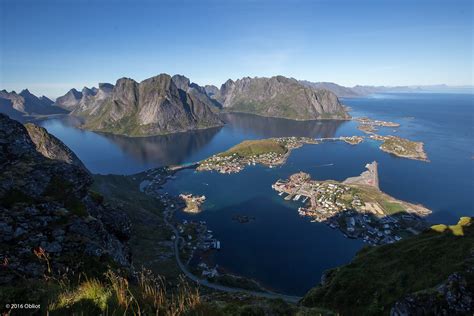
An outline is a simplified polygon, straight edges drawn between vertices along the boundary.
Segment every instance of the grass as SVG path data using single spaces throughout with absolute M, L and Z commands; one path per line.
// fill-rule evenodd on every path
M 55 297 L 50 297 L 51 302 L 47 305 L 48 312 L 52 314 L 95 314 L 118 315 L 161 315 L 170 316 L 186 314 L 200 308 L 202 304 L 200 294 L 198 289 L 189 285 L 186 281 L 181 280 L 177 287 L 169 293 L 165 283 L 160 277 L 156 277 L 149 271 L 145 270 L 138 274 L 138 283 L 132 283 L 126 278 L 110 269 L 102 279 L 86 279 L 75 286 L 62 287 Z
M 383 201 L 382 203 L 385 215 L 386 214 L 393 214 L 403 212 L 405 211 L 405 209 L 401 204 L 393 202 Z
M 439 224 L 431 226 L 431 230 L 441 233 L 448 231 L 450 231 L 453 235 L 458 236 L 464 236 L 464 229 L 472 223 L 472 218 L 468 217 L 461 217 L 457 224 L 455 225 L 449 225 Z
M 303 299 L 302 304 L 306 306 L 319 306 L 332 309 L 342 314 L 373 315 L 387 315 L 395 302 L 402 297 L 407 294 L 432 288 L 445 281 L 450 274 L 467 270 L 473 263 L 471 253 L 474 242 L 474 228 L 471 223 L 472 219 L 463 219 L 456 226 L 462 227 L 463 235 L 458 234 L 459 228 L 447 229 L 439 225 L 416 236 L 404 239 L 396 243 L 374 247 L 363 248 L 349 264 L 330 271 L 326 283 L 310 290 Z
M 132 223 L 132 227 L 131 238 L 129 242 L 134 262 L 139 266 L 143 266 L 165 277 L 169 280 L 176 280 L 181 272 L 175 261 L 170 242 L 170 238 L 172 234 L 171 230 L 165 225 L 163 218 L 163 207 L 156 199 L 141 192 L 139 188 L 140 182 L 144 179 L 142 174 L 128 176 L 114 175 L 95 175 L 94 178 L 93 190 L 103 196 L 105 200 L 114 207 L 120 208 L 128 215 Z
M 279 143 L 275 140 L 271 139 L 264 139 L 260 140 L 247 140 L 231 148 L 225 152 L 220 155 L 227 156 L 235 154 L 242 157 L 246 157 L 268 153 L 286 154 L 287 150 L 286 147 Z

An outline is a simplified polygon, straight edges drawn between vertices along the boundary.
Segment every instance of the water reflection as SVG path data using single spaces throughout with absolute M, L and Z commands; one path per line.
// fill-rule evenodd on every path
M 132 138 L 118 135 L 106 134 L 100 134 L 103 136 L 120 147 L 120 148 L 126 155 L 131 156 L 137 161 L 141 163 L 155 162 L 161 165 L 173 165 L 185 162 L 188 157 L 197 153 L 214 138 L 221 128 L 220 127 L 188 132 L 148 137 Z
M 261 137 L 272 137 L 295 136 L 318 137 L 333 137 L 340 126 L 345 123 L 345 121 L 335 120 L 313 121 L 297 121 L 285 119 L 264 117 L 248 114 L 243 114 L 228 113 L 222 114 L 221 118 L 226 122 L 226 128 L 234 130 L 238 130 L 249 131 Z
M 166 135 L 147 137 L 132 137 L 87 131 L 77 128 L 82 123 L 80 119 L 70 116 L 40 122 L 48 131 L 59 138 L 70 147 L 93 173 L 131 174 L 158 166 L 179 164 L 201 160 L 219 152 L 224 151 L 243 140 L 250 139 L 287 136 L 332 137 L 344 122 L 340 121 L 308 121 L 304 122 L 273 118 L 268 118 L 246 114 L 229 114 L 222 114 L 222 118 L 226 123 L 223 127 L 213 128 Z

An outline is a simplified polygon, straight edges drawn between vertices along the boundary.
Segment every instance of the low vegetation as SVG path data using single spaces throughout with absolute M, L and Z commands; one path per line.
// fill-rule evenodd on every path
M 464 217 L 455 225 L 450 226 L 442 225 L 436 225 L 420 234 L 396 243 L 375 247 L 366 247 L 359 252 L 350 264 L 328 271 L 324 283 L 309 291 L 302 301 L 304 306 L 321 306 L 332 309 L 343 314 L 366 315 L 379 315 L 388 314 L 396 301 L 408 294 L 435 288 L 453 273 L 469 273 L 468 267 L 472 266 L 474 262 L 472 255 L 474 240 L 474 227 L 472 223 L 472 218 Z
M 252 156 L 259 155 L 271 152 L 279 154 L 285 154 L 288 149 L 277 141 L 272 139 L 263 139 L 261 140 L 247 140 L 231 148 L 225 152 L 220 155 L 227 156 L 236 154 L 241 157 L 247 157 Z

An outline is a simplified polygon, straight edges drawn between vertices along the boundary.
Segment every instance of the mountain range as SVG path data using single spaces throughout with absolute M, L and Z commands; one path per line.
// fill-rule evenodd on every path
M 360 97 L 378 93 L 404 93 L 427 92 L 447 92 L 470 93 L 474 91 L 474 86 L 449 86 L 444 84 L 434 85 L 421 85 L 399 86 L 381 86 L 359 85 L 352 87 L 347 87 L 331 82 L 312 82 L 304 80 L 299 81 L 304 85 L 316 89 L 326 89 L 331 91 L 339 97 L 347 98 Z
M 455 88 L 461 91 L 472 91 L 472 87 L 449 87 L 445 85 L 421 86 L 362 86 L 346 87 L 330 82 L 311 82 L 282 76 L 266 77 L 245 77 L 234 81 L 229 79 L 219 88 L 212 85 L 201 86 L 182 75 L 161 74 L 140 82 L 127 78 L 118 79 L 115 85 L 108 83 L 99 83 L 98 88 L 85 87 L 80 91 L 73 88 L 54 102 L 45 96 L 37 97 L 27 90 L 17 93 L 4 90 L 0 91 L 0 111 L 15 119 L 23 121 L 31 117 L 55 114 L 68 114 L 81 118 L 83 129 L 128 136 L 144 136 L 159 135 L 220 126 L 224 124 L 219 117 L 220 112 L 237 112 L 253 114 L 268 117 L 273 117 L 297 120 L 313 120 L 328 119 L 345 120 L 351 118 L 338 98 L 359 97 L 377 93 L 417 92 L 426 91 L 450 91 Z
M 230 79 L 223 84 L 220 89 L 209 85 L 205 89 L 209 96 L 220 103 L 223 109 L 229 112 L 241 112 L 255 114 L 270 117 L 275 117 L 299 120 L 332 119 L 346 119 L 350 118 L 335 94 L 326 89 L 316 89 L 304 85 L 295 79 L 282 76 L 275 76 L 270 78 L 260 77 L 251 78 L 247 77 L 234 81 Z
M 99 88 L 83 88 L 80 92 L 73 88 L 62 97 L 57 98 L 56 105 L 83 119 L 83 128 L 91 130 L 130 136 L 145 136 L 165 134 L 224 125 L 217 114 L 221 112 L 244 112 L 263 116 L 302 120 L 327 119 L 348 119 L 349 116 L 335 94 L 325 89 L 314 89 L 306 86 L 294 79 L 281 76 L 266 78 L 243 78 L 236 81 L 229 80 L 219 88 L 212 86 L 203 87 L 191 82 L 189 78 L 181 75 L 170 76 L 166 74 L 161 74 L 138 83 L 131 78 L 120 78 L 115 85 L 104 83 L 99 84 Z
M 58 114 L 64 114 L 68 112 L 60 107 L 54 105 L 54 102 L 45 96 L 38 97 L 33 94 L 27 89 L 25 89 L 18 94 L 14 91 L 10 92 L 3 90 L 0 91 L 0 113 L 4 113 L 17 120 L 23 120 L 29 116 L 36 116 Z

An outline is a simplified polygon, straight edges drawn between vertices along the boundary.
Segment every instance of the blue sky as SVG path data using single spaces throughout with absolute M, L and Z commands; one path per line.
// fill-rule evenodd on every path
M 121 77 L 130 77 L 140 81 L 160 73 L 183 74 L 198 84 L 214 84 L 220 86 L 224 81 L 249 76 L 270 76 L 279 74 L 312 81 L 330 81 L 349 86 L 359 84 L 382 85 L 435 84 L 465 85 L 473 83 L 473 7 L 470 1 L 451 0 L 439 1 L 391 1 L 387 0 L 331 1 L 156 1 L 16 0 L 0 0 L 0 89 L 17 90 L 28 88 L 35 93 L 55 97 L 63 94 L 73 87 L 93 86 L 100 82 L 114 82 Z

